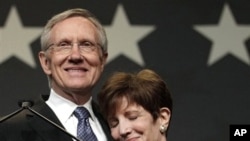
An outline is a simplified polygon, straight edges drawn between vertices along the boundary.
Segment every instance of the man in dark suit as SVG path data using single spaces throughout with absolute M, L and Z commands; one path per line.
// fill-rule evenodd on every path
M 50 95 L 43 97 L 34 103 L 33 109 L 39 113 L 65 129 L 70 134 L 86 141 L 90 140 L 107 141 L 112 140 L 108 126 L 106 122 L 99 113 L 97 104 L 92 99 L 92 89 L 97 82 L 103 70 L 108 55 L 107 50 L 107 37 L 104 29 L 95 16 L 87 10 L 78 8 L 68 10 L 53 16 L 46 25 L 41 36 L 41 50 L 39 53 L 40 62 L 44 72 L 48 77 L 50 89 Z M 0 123 L 0 141 L 72 141 L 73 139 L 57 128 L 53 126 L 30 111 L 26 109 L 16 115 Z M 88 116 L 84 120 L 80 119 L 77 113 L 78 109 L 85 109 L 79 113 L 83 113 Z

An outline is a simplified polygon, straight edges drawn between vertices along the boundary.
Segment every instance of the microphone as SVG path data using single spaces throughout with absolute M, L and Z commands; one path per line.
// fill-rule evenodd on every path
M 34 103 L 32 101 L 28 100 L 22 100 L 24 101 L 19 101 L 18 104 L 21 108 L 18 110 L 6 116 L 1 119 L 0 118 L 0 123 L 12 117 L 20 112 L 25 109 L 29 110 L 31 112 L 39 117 L 52 125 L 66 134 L 77 141 L 81 141 L 81 140 L 77 138 L 73 135 L 68 132 L 63 128 L 47 118 L 39 113 L 33 109 L 30 107 L 32 107 Z

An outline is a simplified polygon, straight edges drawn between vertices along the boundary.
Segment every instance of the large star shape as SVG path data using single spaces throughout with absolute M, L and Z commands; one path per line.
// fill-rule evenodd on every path
M 109 51 L 108 62 L 112 61 L 114 59 L 120 55 L 124 55 L 127 57 L 131 59 L 138 64 L 142 66 L 145 64 L 142 56 L 139 49 L 138 44 L 139 40 L 144 38 L 144 37 L 155 29 L 153 26 L 131 25 L 129 24 L 123 8 L 121 5 L 118 5 L 116 14 L 115 14 L 113 23 L 109 26 L 105 26 L 105 30 L 106 30 L 109 41 Z
M 244 45 L 244 43 L 249 36 L 250 34 L 250 26 L 244 25 L 237 25 L 234 20 L 232 14 L 229 9 L 229 6 L 226 4 L 223 11 L 219 25 L 204 25 L 194 26 L 194 28 L 209 38 L 213 41 L 213 43 L 210 56 L 209 55 L 208 65 L 211 65 L 217 61 L 218 61 L 224 57 L 229 54 L 234 55 L 235 57 L 248 64 L 250 64 L 249 59 L 246 48 Z
M 29 27 L 22 27 L 20 20 L 18 16 L 18 13 L 15 7 L 11 7 L 10 13 L 7 19 L 6 24 L 4 27 L 0 28 L 0 63 L 2 63 L 11 57 L 14 56 L 21 60 L 27 64 L 32 67 L 36 67 L 36 64 L 31 51 L 30 46 L 31 42 L 35 39 L 41 34 L 42 30 L 41 28 Z

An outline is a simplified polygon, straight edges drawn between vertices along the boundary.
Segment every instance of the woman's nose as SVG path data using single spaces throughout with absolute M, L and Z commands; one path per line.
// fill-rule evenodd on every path
M 132 131 L 132 130 L 131 126 L 127 123 L 123 123 L 122 125 L 121 123 L 119 127 L 120 135 L 121 136 L 124 138 L 128 136 Z

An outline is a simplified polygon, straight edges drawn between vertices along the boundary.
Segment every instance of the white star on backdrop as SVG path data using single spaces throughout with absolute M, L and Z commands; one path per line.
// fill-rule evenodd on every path
M 14 56 L 28 64 L 28 65 L 32 67 L 36 67 L 36 64 L 32 55 L 32 50 L 31 52 L 30 46 L 31 42 L 35 40 L 34 39 L 38 38 L 42 31 L 42 28 L 32 27 L 22 27 L 21 21 L 18 16 L 18 13 L 15 7 L 12 7 L 11 10 L 4 27 L 0 28 L 0 64 L 2 63 L 11 57 Z
M 202 25 L 194 26 L 194 28 L 209 38 L 213 41 L 213 44 L 211 48 L 211 51 L 208 62 L 208 65 L 211 65 L 224 57 L 228 54 L 234 55 L 235 57 L 248 64 L 250 64 L 249 59 L 246 48 L 244 44 L 247 38 L 249 38 L 250 32 L 250 26 L 244 25 L 237 25 L 234 20 L 232 14 L 229 9 L 229 6 L 226 4 L 223 11 L 219 25 Z
M 110 26 L 105 26 L 105 29 L 107 33 L 107 36 L 109 40 L 109 44 L 108 49 L 109 54 L 107 62 L 111 61 L 117 57 L 122 54 L 131 59 L 138 64 L 142 66 L 145 64 L 143 58 L 141 54 L 137 43 L 156 28 L 154 26 L 130 25 L 124 11 L 123 7 L 120 5 L 118 5 L 116 14 L 115 14 L 112 25 Z

